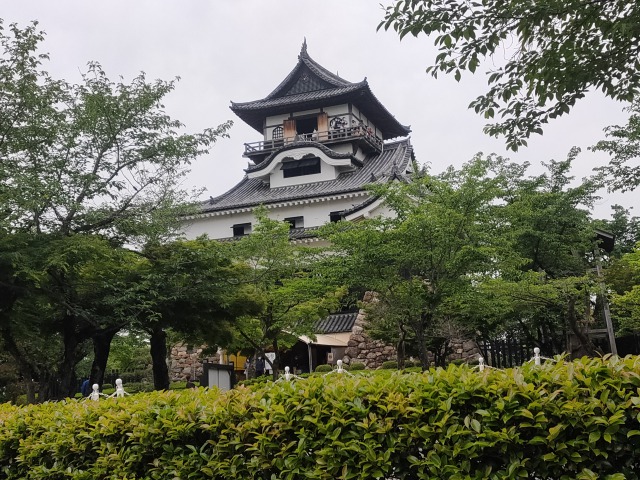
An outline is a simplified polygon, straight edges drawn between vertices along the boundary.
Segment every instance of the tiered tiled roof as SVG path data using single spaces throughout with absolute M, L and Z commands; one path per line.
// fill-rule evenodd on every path
M 353 171 L 340 173 L 335 180 L 308 183 L 272 188 L 260 178 L 250 178 L 246 177 L 230 190 L 201 204 L 201 213 L 256 206 L 262 204 L 266 205 L 288 201 L 327 197 L 341 194 L 364 191 L 366 185 L 373 183 L 385 183 L 392 179 L 402 176 L 409 169 L 412 156 L 412 147 L 408 138 L 402 140 L 385 144 L 383 152 L 379 154 L 371 154 L 363 160 L 362 166 Z
M 314 324 L 314 333 L 325 334 L 351 332 L 358 314 L 358 312 L 351 312 L 345 313 L 332 314 Z
M 352 83 L 332 73 L 313 60 L 308 54 L 305 41 L 298 59 L 298 63 L 278 87 L 263 99 L 241 103 L 232 102 L 231 110 L 258 132 L 263 133 L 263 121 L 268 116 L 346 103 L 353 103 L 381 130 L 385 140 L 410 134 L 410 128 L 399 123 L 373 94 L 366 79 L 357 83 Z

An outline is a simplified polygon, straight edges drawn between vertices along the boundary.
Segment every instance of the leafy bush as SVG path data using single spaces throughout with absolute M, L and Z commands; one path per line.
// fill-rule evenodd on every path
M 154 390 L 153 384 L 149 382 L 134 382 L 124 385 L 125 391 L 130 393 L 150 392 Z
M 405 360 L 405 368 L 408 368 L 421 367 L 421 363 L 420 360 L 415 360 L 407 359 L 409 360 Z
M 354 362 L 349 365 L 349 367 L 350 371 L 354 371 L 365 370 L 366 367 L 364 363 L 358 362 Z
M 331 371 L 332 371 L 332 366 L 327 364 L 322 364 L 324 365 L 319 365 L 316 367 L 314 371 L 317 373 L 327 373 Z
M 265 385 L 274 378 L 270 375 L 263 375 L 250 379 L 243 380 L 239 382 L 238 381 L 238 385 L 249 386 L 260 386 Z
M 386 361 L 382 363 L 381 368 L 384 369 L 398 369 L 398 362 L 396 361 Z
M 638 479 L 640 470 L 640 357 L 621 359 L 587 359 L 565 364 L 526 365 L 517 369 L 477 371 L 466 365 L 415 373 L 382 372 L 373 376 L 317 375 L 301 380 L 238 388 L 223 394 L 216 389 L 159 392 L 97 401 L 73 401 L 26 406 L 0 405 L 0 472 L 3 479 L 185 478 L 325 479 L 416 478 L 461 479 Z

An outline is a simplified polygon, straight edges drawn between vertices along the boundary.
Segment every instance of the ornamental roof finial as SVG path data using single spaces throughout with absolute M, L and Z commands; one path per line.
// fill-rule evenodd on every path
M 303 43 L 301 49 L 301 53 L 299 54 L 306 56 L 307 54 L 307 46 L 306 37 L 304 37 Z

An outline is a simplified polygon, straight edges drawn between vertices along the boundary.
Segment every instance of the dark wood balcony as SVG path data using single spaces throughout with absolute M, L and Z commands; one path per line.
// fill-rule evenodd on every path
M 365 127 L 357 126 L 355 127 L 342 128 L 328 131 L 305 134 L 298 134 L 294 137 L 276 139 L 264 141 L 245 143 L 245 147 L 244 156 L 250 158 L 264 156 L 281 147 L 296 142 L 313 141 L 328 145 L 332 144 L 348 142 L 357 142 L 366 152 L 371 151 L 380 152 L 383 148 L 383 142 Z

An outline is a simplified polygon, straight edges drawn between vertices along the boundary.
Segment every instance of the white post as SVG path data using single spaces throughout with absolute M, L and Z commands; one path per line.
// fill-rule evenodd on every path
M 478 359 L 478 367 L 480 372 L 483 372 L 485 367 L 484 360 L 484 359 L 481 355 Z

